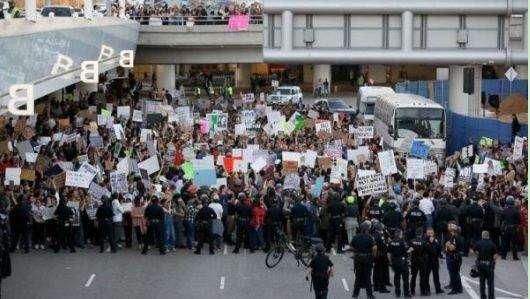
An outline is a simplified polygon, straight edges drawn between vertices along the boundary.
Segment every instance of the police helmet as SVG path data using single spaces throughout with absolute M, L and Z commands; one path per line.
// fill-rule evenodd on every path
M 389 204 L 389 208 L 393 210 L 396 210 L 397 208 L 397 204 L 394 202 L 390 202 Z
M 322 254 L 325 250 L 324 246 L 320 243 L 315 246 L 315 251 L 320 254 Z
M 372 219 L 371 222 L 371 224 L 374 229 L 375 230 L 380 231 L 384 229 L 384 225 L 377 219 Z
M 360 227 L 360 231 L 363 233 L 368 233 L 370 231 L 371 227 L 371 222 L 368 220 L 367 220 L 362 223 L 361 223 Z

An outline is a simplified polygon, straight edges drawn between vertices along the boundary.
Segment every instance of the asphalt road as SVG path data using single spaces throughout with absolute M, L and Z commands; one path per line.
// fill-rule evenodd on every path
M 146 256 L 141 255 L 137 249 L 122 249 L 117 254 L 105 253 L 100 254 L 96 249 L 84 249 L 72 254 L 65 251 L 55 254 L 50 251 L 33 251 L 29 254 L 16 253 L 12 255 L 13 275 L 2 282 L 1 298 L 23 299 L 28 298 L 128 298 L 188 298 L 192 299 L 219 298 L 268 298 L 272 299 L 285 298 L 310 298 L 314 295 L 309 291 L 309 285 L 304 279 L 304 267 L 298 267 L 292 255 L 286 255 L 276 268 L 268 269 L 265 265 L 265 254 L 244 252 L 237 255 L 231 253 L 231 246 L 212 255 L 204 254 L 200 256 L 184 249 L 161 256 L 153 250 Z M 520 261 L 498 261 L 495 278 L 497 298 L 527 298 L 527 276 L 526 257 Z M 354 277 L 352 261 L 348 255 L 330 255 L 335 267 L 335 274 L 330 283 L 329 298 L 351 298 Z M 480 298 L 477 280 L 464 279 L 465 292 L 459 296 L 449 296 L 453 298 Z M 447 284 L 448 277 L 444 262 L 442 259 L 441 281 L 443 285 Z M 462 274 L 468 276 L 470 266 L 474 260 L 467 258 L 462 269 Z M 392 294 L 381 294 L 375 293 L 377 298 L 393 298 Z M 364 290 L 359 297 L 364 298 Z M 438 298 L 444 296 L 432 296 Z

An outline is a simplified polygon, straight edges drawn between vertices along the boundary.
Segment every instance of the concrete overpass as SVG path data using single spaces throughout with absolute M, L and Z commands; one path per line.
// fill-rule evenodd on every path
M 226 25 L 196 25 L 192 27 L 166 25 L 162 26 L 152 25 L 141 25 L 140 27 L 136 60 L 137 64 L 198 64 L 221 63 L 257 63 L 263 61 L 262 49 L 263 43 L 263 28 L 261 24 L 252 24 L 247 31 L 229 31 Z

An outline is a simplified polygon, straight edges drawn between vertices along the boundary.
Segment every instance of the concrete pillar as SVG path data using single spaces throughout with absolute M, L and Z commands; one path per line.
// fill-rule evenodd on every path
M 282 24 L 281 28 L 282 34 L 281 51 L 288 51 L 292 50 L 293 46 L 293 14 L 292 12 L 287 10 L 288 11 L 283 11 L 282 16 Z
M 156 68 L 156 73 L 157 79 L 158 89 L 174 90 L 175 88 L 175 65 L 157 65 Z
M 238 64 L 236 68 L 235 77 L 235 87 L 237 88 L 246 89 L 250 88 L 250 84 L 251 66 L 250 64 Z
M 476 117 L 481 116 L 481 98 L 482 66 L 478 65 L 473 66 L 449 66 L 449 107 L 452 112 L 464 115 Z M 474 68 L 474 93 L 472 94 L 463 93 L 464 69 L 468 67 Z
M 303 65 L 303 81 L 304 85 L 309 85 L 313 84 L 313 70 L 311 65 Z
M 401 40 L 402 46 L 402 50 L 405 51 L 411 51 L 413 47 L 413 13 L 410 11 L 404 11 L 402 14 L 402 29 L 401 27 L 402 36 Z
M 175 65 L 175 72 L 177 76 L 180 76 L 181 72 L 181 66 L 182 65 L 179 64 Z
M 331 65 L 314 65 L 313 68 L 313 87 L 318 86 L 320 79 L 320 83 L 322 83 L 327 79 L 329 83 L 330 92 L 333 91 L 332 86 L 331 69 Z
M 83 9 L 84 17 L 90 19 L 93 17 L 93 0 L 84 0 L 84 7 Z
M 36 0 L 26 0 L 25 3 L 25 18 L 26 20 L 36 22 L 37 18 L 36 5 Z
M 185 64 L 181 67 L 183 67 L 183 70 L 184 74 L 183 72 L 184 77 L 188 78 L 190 74 L 191 66 L 192 65 L 186 64 Z
M 522 33 L 523 43 L 524 49 L 528 49 L 528 11 L 526 11 L 524 15 L 523 26 L 523 35 Z

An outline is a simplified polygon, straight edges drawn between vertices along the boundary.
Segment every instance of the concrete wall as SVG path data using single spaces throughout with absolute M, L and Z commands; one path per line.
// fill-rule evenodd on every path
M 259 63 L 263 62 L 262 47 L 205 47 L 181 48 L 159 47 L 139 47 L 135 59 L 138 64 L 206 64 L 229 63 Z

